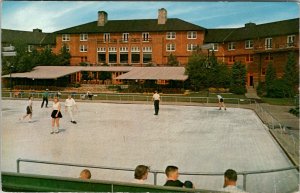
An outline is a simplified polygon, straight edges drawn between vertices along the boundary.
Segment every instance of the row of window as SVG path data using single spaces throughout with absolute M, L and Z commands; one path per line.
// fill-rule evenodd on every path
M 152 61 L 152 53 L 144 53 L 141 55 L 140 53 L 131 53 L 130 55 L 127 53 L 119 53 L 118 56 L 116 52 L 112 52 L 108 53 L 108 57 L 106 53 L 100 53 L 102 52 L 98 53 L 98 62 L 101 63 L 117 63 L 117 59 L 119 55 L 119 63 L 124 64 L 133 63 L 144 63 L 144 64 L 148 63 Z M 130 57 L 131 61 L 129 63 L 129 59 Z M 142 56 L 142 59 L 141 57 Z
M 166 47 L 166 51 L 176 51 L 176 44 L 167 44 Z M 197 46 L 196 44 L 187 44 L 187 51 L 192 51 L 196 50 Z M 88 50 L 88 46 L 86 45 L 80 45 L 79 51 L 82 52 L 87 52 Z M 152 47 L 143 47 L 142 50 L 144 52 L 152 52 Z M 140 48 L 138 47 L 131 47 L 131 52 L 140 52 Z M 120 47 L 119 50 L 121 52 L 127 52 L 129 51 L 128 47 Z M 117 52 L 117 48 L 115 47 L 109 47 L 108 50 L 108 52 Z M 104 47 L 99 47 L 98 49 L 97 47 L 97 52 L 106 52 L 106 48 Z M 70 49 L 69 45 L 65 45 L 68 52 Z
M 295 40 L 296 35 L 291 35 L 287 36 L 287 47 L 294 46 Z M 265 49 L 272 49 L 273 47 L 273 39 L 271 38 L 265 38 Z M 245 49 L 253 49 L 254 43 L 254 41 L 252 40 L 246 40 L 245 43 Z M 231 51 L 236 49 L 236 42 L 229 42 L 228 45 L 228 50 Z M 218 45 L 216 42 L 213 46 L 213 50 L 215 51 L 218 51 Z
M 187 34 L 187 39 L 197 39 L 197 32 L 195 31 L 188 31 Z M 176 32 L 167 32 L 166 35 L 166 39 L 176 39 Z M 144 32 L 143 31 L 142 36 L 143 41 L 149 41 L 150 37 L 150 36 L 149 32 Z M 106 42 L 110 41 L 110 33 L 104 33 L 103 36 L 103 40 Z M 62 34 L 62 41 L 70 41 L 70 34 Z M 88 41 L 88 34 L 80 34 L 80 41 Z M 129 33 L 123 33 L 122 36 L 122 42 L 123 40 L 125 42 L 129 40 Z

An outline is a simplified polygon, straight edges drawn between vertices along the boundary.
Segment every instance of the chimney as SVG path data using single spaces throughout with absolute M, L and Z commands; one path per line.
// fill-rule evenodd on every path
M 98 11 L 98 24 L 96 25 L 100 26 L 104 26 L 107 22 L 107 13 L 104 11 Z
M 158 10 L 158 24 L 166 24 L 167 20 L 167 10 L 163 8 L 162 8 Z
M 34 31 L 32 32 L 37 33 L 37 32 L 41 33 L 42 31 L 43 30 L 37 28 L 32 30 Z

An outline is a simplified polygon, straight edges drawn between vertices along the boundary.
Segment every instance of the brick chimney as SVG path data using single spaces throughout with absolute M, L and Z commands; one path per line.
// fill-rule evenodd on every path
M 107 22 L 107 13 L 104 11 L 98 11 L 98 24 L 96 25 L 100 26 L 104 26 Z
M 167 20 L 167 10 L 163 8 L 162 8 L 158 10 L 158 24 L 166 24 Z

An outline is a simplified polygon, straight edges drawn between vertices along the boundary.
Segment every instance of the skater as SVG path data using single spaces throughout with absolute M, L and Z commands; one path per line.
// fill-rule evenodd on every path
M 224 110 L 226 110 L 226 106 L 225 106 L 223 97 L 221 95 L 217 95 L 219 102 L 219 110 L 221 110 L 222 105 L 224 108 Z
M 61 110 L 61 106 L 57 97 L 54 97 L 53 102 L 53 107 L 52 105 L 53 110 L 51 114 L 52 120 L 52 129 L 51 134 L 58 133 L 59 133 L 59 122 L 60 118 L 62 118 Z M 56 124 L 56 129 L 54 128 L 55 126 Z
M 74 120 L 73 113 L 74 108 L 75 106 L 77 111 L 78 109 L 78 108 L 76 104 L 74 99 L 73 99 L 71 95 L 68 95 L 68 97 L 65 102 L 65 112 L 68 112 L 71 118 L 71 123 L 77 124 L 75 123 L 78 123 Z
M 45 102 L 47 103 L 45 105 L 47 109 L 48 107 L 48 95 L 49 97 L 48 89 L 45 89 L 47 90 L 43 93 L 42 97 L 43 95 L 43 100 L 41 106 L 42 109 L 44 105 L 44 101 Z
M 31 95 L 29 98 L 28 104 L 26 108 L 26 115 L 24 115 L 24 116 L 20 118 L 20 120 L 24 120 L 28 115 L 29 117 L 29 122 L 33 121 L 32 120 L 32 114 L 33 110 L 32 112 L 33 97 Z
M 155 114 L 153 115 L 158 115 L 159 108 L 160 96 L 156 90 L 155 93 L 153 95 L 152 99 L 154 102 Z

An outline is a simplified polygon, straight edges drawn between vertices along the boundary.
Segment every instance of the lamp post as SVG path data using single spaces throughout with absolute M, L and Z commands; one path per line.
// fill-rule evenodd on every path
M 9 66 L 10 68 L 10 97 L 12 97 L 12 78 L 11 73 L 12 75 L 12 69 L 15 67 L 11 65 Z

